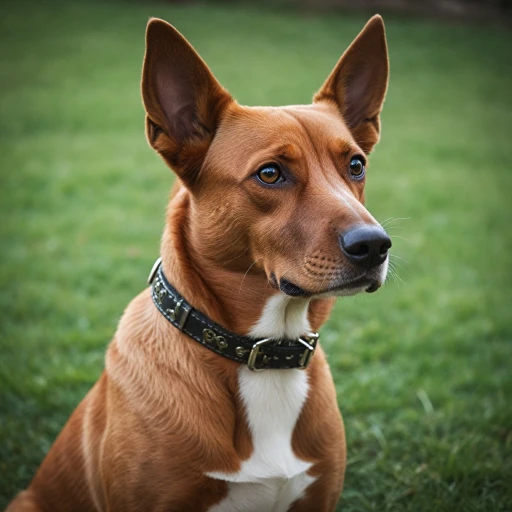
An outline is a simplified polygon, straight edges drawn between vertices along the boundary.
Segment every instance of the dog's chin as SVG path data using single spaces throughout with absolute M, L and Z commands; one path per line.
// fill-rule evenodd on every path
M 366 279 L 362 279 L 357 281 L 343 284 L 328 289 L 312 295 L 313 298 L 327 298 L 332 297 L 353 296 L 364 292 L 369 293 L 374 293 L 381 287 L 382 283 L 378 280 Z
M 385 280 L 387 273 L 387 260 L 380 268 L 367 272 L 361 276 L 349 279 L 343 279 L 342 281 L 334 283 L 322 290 L 310 290 L 302 287 L 298 284 L 283 278 L 278 281 L 273 273 L 271 277 L 271 283 L 283 293 L 291 297 L 302 298 L 324 298 L 356 295 L 363 292 L 370 293 L 374 293 L 381 287 Z
M 375 280 L 376 281 L 369 281 L 366 283 L 358 285 L 351 284 L 328 290 L 314 295 L 315 298 L 323 298 L 334 297 L 351 296 L 359 294 L 364 292 L 369 293 L 375 293 L 381 286 L 383 284 Z
M 344 283 L 341 283 L 326 289 L 317 291 L 313 291 L 307 290 L 285 279 L 281 279 L 278 286 L 281 292 L 291 297 L 300 298 L 321 298 L 356 295 L 363 292 L 372 293 L 378 290 L 382 283 L 377 280 L 364 278 Z

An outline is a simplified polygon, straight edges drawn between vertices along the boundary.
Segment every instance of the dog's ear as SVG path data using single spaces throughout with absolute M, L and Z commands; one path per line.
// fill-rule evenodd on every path
M 183 36 L 171 25 L 160 19 L 151 19 L 148 24 L 146 34 L 146 50 L 143 67 L 142 80 L 142 95 L 146 114 L 146 132 L 149 143 L 168 163 L 186 184 L 191 185 L 200 169 L 226 106 L 233 100 L 217 81 L 205 63 Z
M 344 120 L 350 129 L 356 141 L 366 153 L 370 152 L 374 145 L 378 142 L 380 133 L 380 114 L 387 88 L 389 69 L 388 54 L 383 19 L 377 15 L 372 17 L 360 33 L 345 52 L 321 88 L 314 97 L 314 102 L 327 101 L 335 102 Z

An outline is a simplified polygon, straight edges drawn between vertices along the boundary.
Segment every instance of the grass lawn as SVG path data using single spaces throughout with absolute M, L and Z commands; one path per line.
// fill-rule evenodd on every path
M 34 2 L 2 2 L 0 29 L 0 509 L 29 480 L 68 416 L 102 371 L 104 352 L 126 303 L 145 286 L 145 278 L 157 254 L 172 175 L 145 142 L 139 82 L 147 17 L 160 16 L 173 23 L 192 41 L 218 77 L 243 104 L 307 103 L 340 55 L 365 22 L 367 15 L 309 14 L 227 6 L 173 6 L 162 3 Z M 329 357 L 347 430 L 348 460 L 346 483 L 340 506 L 344 511 L 512 511 L 512 303 L 511 299 L 512 191 L 512 34 L 496 27 L 469 26 L 386 16 L 391 63 L 391 82 L 383 116 L 383 139 L 371 159 L 367 191 L 368 205 L 378 219 L 405 218 L 388 222 L 397 274 L 378 294 L 340 300 L 321 334 Z

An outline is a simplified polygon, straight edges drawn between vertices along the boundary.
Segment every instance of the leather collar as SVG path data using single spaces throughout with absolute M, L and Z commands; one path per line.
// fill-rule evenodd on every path
M 155 305 L 160 312 L 171 324 L 197 342 L 215 353 L 240 363 L 247 364 L 249 368 L 254 371 L 269 369 L 306 369 L 315 351 L 319 337 L 317 333 L 310 333 L 294 340 L 265 338 L 254 339 L 244 336 L 240 336 L 230 332 L 190 305 L 173 287 L 166 278 L 163 271 L 160 257 L 155 263 L 149 277 L 148 282 L 151 286 L 151 295 Z

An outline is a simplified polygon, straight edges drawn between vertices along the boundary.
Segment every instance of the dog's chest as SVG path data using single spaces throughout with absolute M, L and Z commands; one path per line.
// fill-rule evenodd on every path
M 229 482 L 229 491 L 227 496 L 218 504 L 211 508 L 210 512 L 260 511 L 271 512 L 285 512 L 295 500 L 301 497 L 305 490 L 315 479 L 306 473 L 312 464 L 300 459 L 294 453 L 292 447 L 292 436 L 298 419 L 307 397 L 309 388 L 307 372 L 299 370 L 269 370 L 261 372 L 252 372 L 245 366 L 239 369 L 239 392 L 245 411 L 247 422 L 251 436 L 253 449 L 251 456 L 243 462 L 240 470 L 236 473 L 211 472 L 209 476 Z M 304 333 L 308 326 L 304 325 L 300 327 Z
M 291 442 L 294 429 L 308 393 L 307 374 L 300 370 L 290 370 L 286 371 L 272 370 L 259 373 L 252 372 L 243 366 L 239 373 L 239 387 L 252 439 L 253 451 L 250 458 L 242 462 L 242 468 L 236 473 L 208 473 L 211 477 L 229 481 L 229 494 L 222 502 L 211 508 L 209 512 L 256 511 L 277 512 L 286 511 L 293 501 L 300 497 L 306 488 L 314 479 L 305 473 L 312 465 L 300 459 L 293 453 Z

